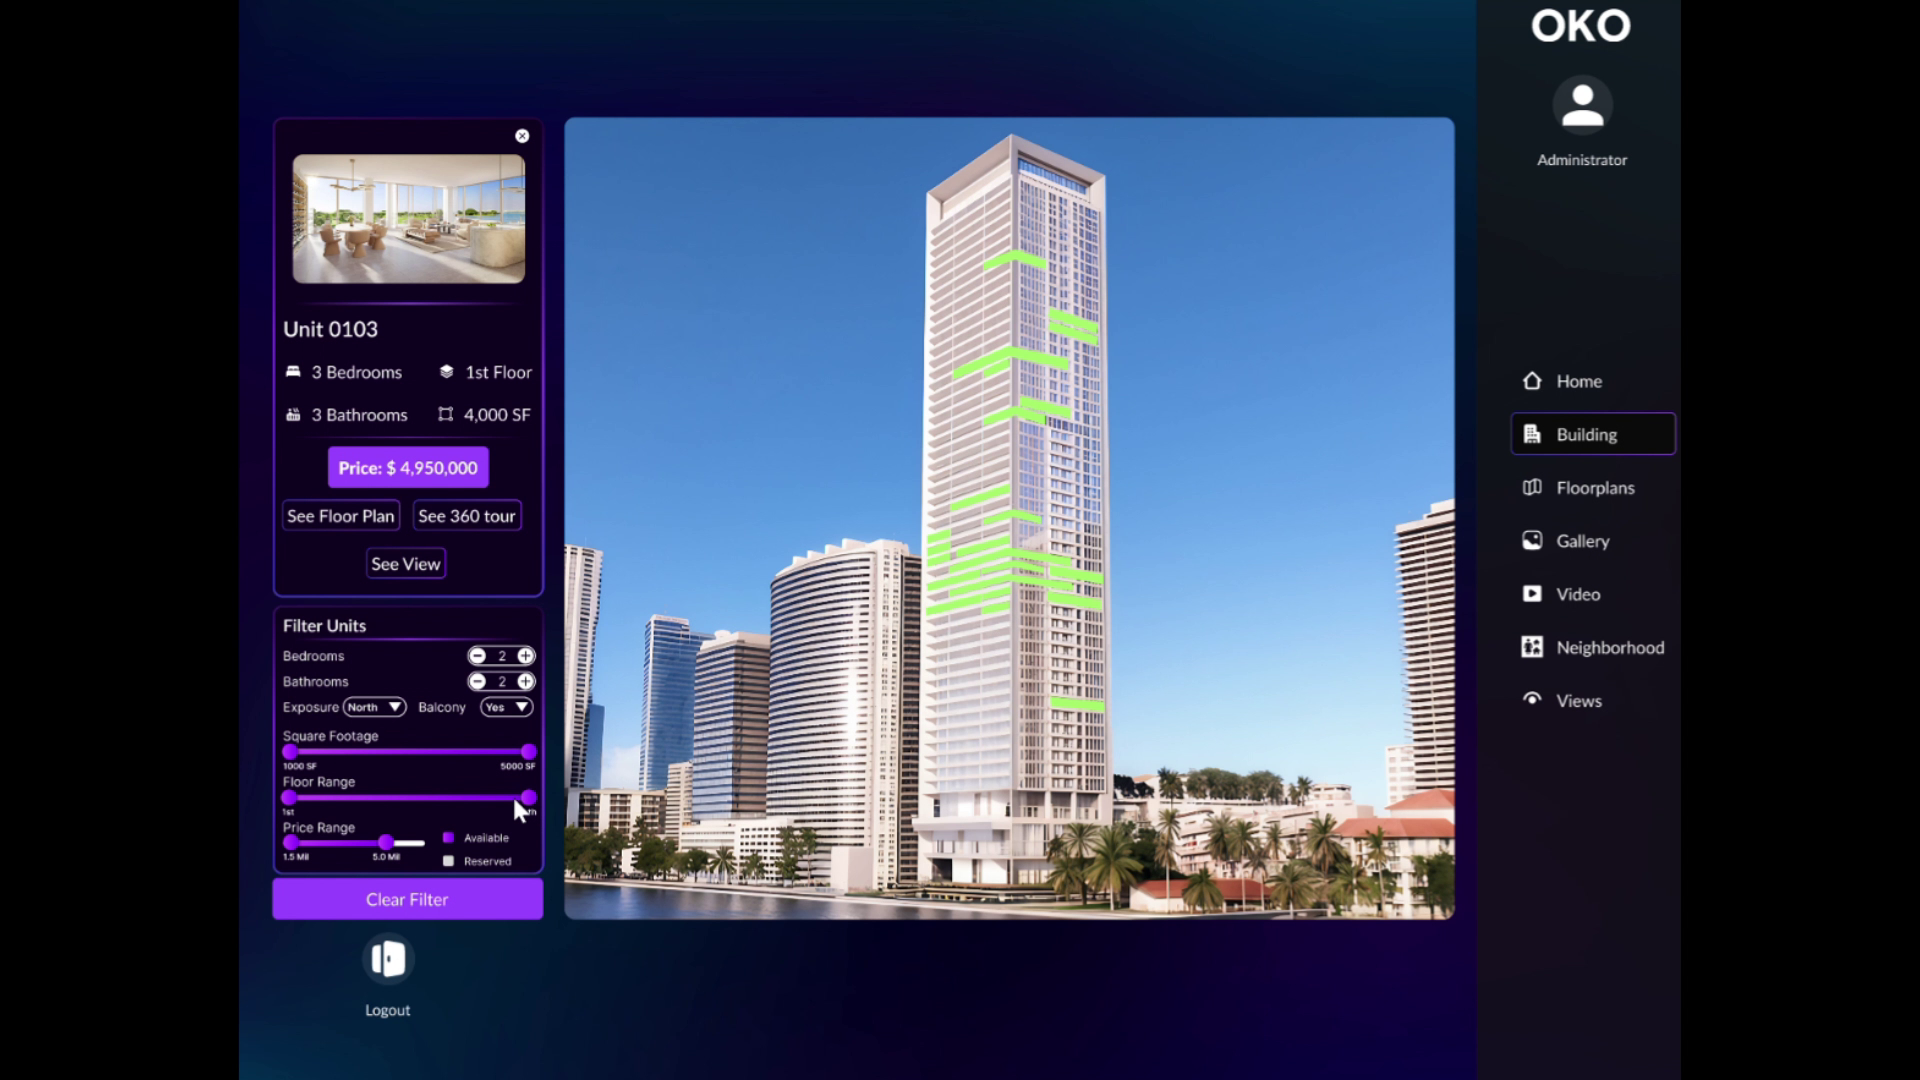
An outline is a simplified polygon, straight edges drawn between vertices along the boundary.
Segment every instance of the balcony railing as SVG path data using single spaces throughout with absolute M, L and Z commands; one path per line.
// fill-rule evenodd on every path
M 1004 856 L 1008 854 L 1006 842 L 984 841 L 936 841 L 931 844 L 931 854 L 946 856 L 956 855 L 965 856 Z

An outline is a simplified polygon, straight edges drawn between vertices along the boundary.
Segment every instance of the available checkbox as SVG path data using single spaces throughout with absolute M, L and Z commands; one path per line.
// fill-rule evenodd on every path
M 450 832 L 443 832 L 442 839 L 444 843 L 451 844 L 455 842 L 455 833 L 448 831 Z
M 455 857 L 450 854 L 443 856 L 443 867 L 447 867 L 452 868 L 455 864 Z

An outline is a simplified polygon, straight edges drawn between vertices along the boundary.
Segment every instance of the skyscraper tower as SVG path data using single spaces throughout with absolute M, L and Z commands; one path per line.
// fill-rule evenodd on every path
M 766 812 L 769 635 L 723 632 L 700 647 L 695 668 L 695 710 L 691 774 L 691 811 L 696 821 L 707 822 L 738 817 L 762 817 Z
M 925 542 L 919 833 L 922 880 L 1039 883 L 1049 874 L 1046 843 L 1072 822 L 1110 823 L 1112 741 L 1110 680 L 1105 177 L 1097 172 L 1013 135 L 928 192 L 923 494 Z
M 584 774 L 586 787 L 595 788 L 601 787 L 601 751 L 606 729 L 605 706 L 593 702 L 589 707 L 589 717 L 587 731 L 587 749 Z
M 1455 505 L 1452 499 L 1433 504 L 1424 518 L 1396 526 L 1403 625 L 1403 650 L 1406 676 L 1407 722 L 1412 759 L 1412 793 L 1455 787 Z
M 823 856 L 833 847 L 868 848 L 874 884 L 884 887 L 917 880 L 919 861 L 910 819 L 918 799 L 918 687 L 908 665 L 918 661 L 920 560 L 900 541 L 846 542 L 798 558 L 773 577 L 771 599 L 766 811 L 771 818 L 791 818 L 798 827 L 815 829 Z
M 604 552 L 588 547 L 569 544 L 564 545 L 563 621 L 563 708 L 566 719 L 565 742 L 566 787 L 571 788 L 599 787 L 598 761 L 589 766 L 589 751 L 598 747 L 590 737 L 593 668 Z
M 692 759 L 696 660 L 700 647 L 715 635 L 692 632 L 688 619 L 661 615 L 650 616 L 646 628 L 641 755 L 638 786 L 646 790 L 664 790 L 668 782 L 668 766 Z

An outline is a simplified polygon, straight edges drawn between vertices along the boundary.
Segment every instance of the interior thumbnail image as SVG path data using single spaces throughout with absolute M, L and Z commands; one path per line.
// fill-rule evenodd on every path
M 302 154 L 293 161 L 291 236 L 294 280 L 308 284 L 513 284 L 524 280 L 527 254 L 528 187 L 524 160 L 517 154 Z

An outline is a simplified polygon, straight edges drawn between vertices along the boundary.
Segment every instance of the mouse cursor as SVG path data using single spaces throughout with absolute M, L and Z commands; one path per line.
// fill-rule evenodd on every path
M 513 810 L 514 820 L 518 822 L 523 822 L 528 820 L 528 812 L 526 807 L 518 800 L 513 800 Z

